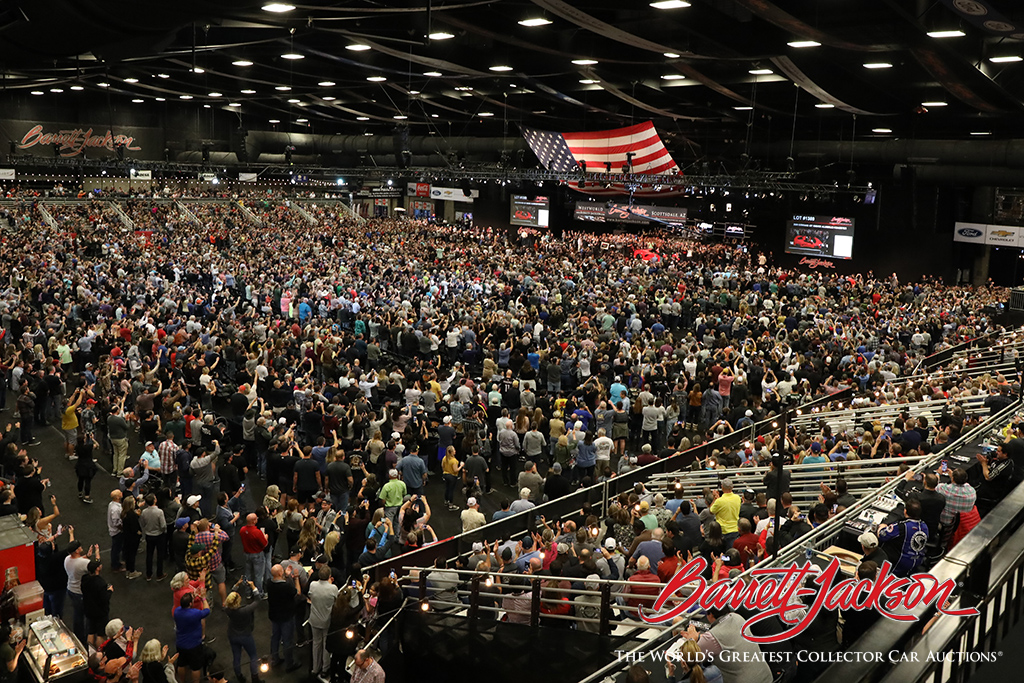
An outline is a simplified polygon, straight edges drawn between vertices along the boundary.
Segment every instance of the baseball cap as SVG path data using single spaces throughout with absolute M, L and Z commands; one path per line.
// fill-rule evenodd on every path
M 467 500 L 467 505 L 468 507 L 472 507 L 477 505 L 477 501 L 475 497 L 469 497 Z
M 82 544 L 78 541 L 74 541 L 68 544 L 67 549 L 68 554 L 72 554 L 76 551 L 82 548 Z
M 97 404 L 97 401 L 93 399 L 87 399 L 86 402 L 87 405 L 93 405 Z
M 484 549 L 484 544 L 481 542 L 475 542 L 472 544 L 472 548 L 473 552 L 482 552 Z
M 452 417 L 450 416 L 445 416 L 443 420 L 444 423 L 447 424 L 451 422 L 452 421 Z
M 179 530 L 185 526 L 189 523 L 189 518 L 179 518 L 174 521 L 175 528 Z
M 190 506 L 194 506 L 202 500 L 201 496 L 197 495 L 192 495 L 187 498 L 186 503 Z
M 616 539 L 612 537 L 608 537 L 604 542 L 605 548 L 609 550 L 614 550 L 617 546 Z
M 145 444 L 145 447 L 153 446 L 155 444 L 151 441 L 147 441 Z
M 857 540 L 863 547 L 871 549 L 878 547 L 879 542 L 877 537 L 873 532 L 867 531 L 860 535 Z
M 390 469 L 388 473 L 390 478 L 397 478 L 399 474 L 397 470 L 398 469 Z
M 818 442 L 813 442 L 811 445 L 811 451 L 815 453 L 819 453 L 821 450 L 821 444 Z
M 322 554 L 317 556 L 314 560 L 315 565 L 316 564 L 323 564 L 327 563 L 327 559 L 326 555 Z
M 745 411 L 745 416 L 748 417 L 752 417 L 753 413 L 751 412 L 753 411 L 748 409 L 748 410 Z

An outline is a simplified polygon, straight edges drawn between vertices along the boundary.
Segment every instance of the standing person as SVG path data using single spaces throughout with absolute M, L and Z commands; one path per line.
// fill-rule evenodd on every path
M 167 525 L 164 513 L 157 505 L 157 500 L 155 494 L 148 494 L 145 499 L 145 507 L 140 516 L 140 526 L 146 541 L 146 580 L 150 582 L 153 578 L 153 559 L 155 554 L 157 561 L 156 580 L 160 581 L 167 577 L 164 571 L 164 564 L 167 548 L 166 534 L 167 530 Z
M 188 592 L 181 597 L 178 607 L 174 611 L 178 674 L 178 681 L 198 683 L 206 659 L 203 645 L 204 621 L 211 613 L 210 609 L 197 609 L 193 607 L 193 595 Z
M 258 516 L 254 513 L 249 513 L 244 524 L 239 532 L 241 543 L 245 558 L 244 565 L 244 577 L 253 583 L 257 594 L 265 594 L 264 578 L 266 573 L 266 566 L 267 556 L 266 552 L 269 541 L 267 535 L 257 526 Z
M 328 454 L 326 470 L 327 481 L 326 486 L 330 496 L 332 506 L 339 515 L 348 512 L 350 492 L 354 484 L 354 479 L 351 467 L 345 460 L 344 453 L 336 448 L 332 448 Z
M 312 673 L 325 683 L 330 683 L 330 655 L 326 648 L 327 633 L 330 626 L 332 609 L 340 590 L 334 583 L 334 579 L 329 567 L 324 566 L 320 568 L 317 581 L 310 583 L 308 590 L 310 605 L 309 621 L 312 632 Z
M 454 496 L 460 477 L 463 467 L 463 463 L 459 462 L 456 456 L 456 449 L 451 445 L 446 448 L 441 464 L 442 474 L 445 486 L 445 503 L 449 510 L 456 510 L 460 508 L 454 503 Z
M 124 568 L 121 562 L 124 538 L 123 534 L 122 513 L 123 508 L 122 503 L 123 494 L 120 490 L 116 489 L 111 492 L 107 510 L 107 523 L 108 533 L 111 539 L 111 570 L 115 573 L 123 572 Z
M 299 576 L 293 572 L 290 567 L 286 578 L 285 569 L 279 564 L 271 567 L 271 579 L 268 589 L 268 616 L 272 624 L 271 645 L 271 666 L 279 666 L 283 661 L 289 674 L 302 666 L 294 656 L 295 636 L 295 606 L 300 594 Z M 283 644 L 284 653 L 282 658 L 280 650 Z
M 399 477 L 399 473 L 396 468 L 388 471 L 389 481 L 380 489 L 379 498 L 384 506 L 385 514 L 392 523 L 393 526 L 397 526 L 397 514 L 403 503 L 407 492 L 406 484 Z
M 142 529 L 138 511 L 136 507 L 136 499 L 130 495 L 123 500 L 121 516 L 122 520 L 123 550 L 126 572 L 126 578 L 133 580 L 141 576 L 141 572 L 136 571 L 136 556 L 142 540 Z
M 21 387 L 16 403 L 19 418 L 20 432 L 20 440 L 23 447 L 38 445 L 40 442 L 33 437 L 32 428 L 35 412 L 36 395 L 30 389 L 29 385 L 26 381 Z
M 242 683 L 246 680 L 242 673 L 241 656 L 244 650 L 249 659 L 249 667 L 252 683 L 259 683 L 259 659 L 253 634 L 254 628 L 254 615 L 259 602 L 256 598 L 243 605 L 242 595 L 233 590 L 227 597 L 225 601 L 225 612 L 229 620 L 228 637 L 232 652 L 233 660 L 233 667 L 237 680 Z M 254 597 L 259 593 L 254 592 Z
M 505 418 L 503 427 L 497 434 L 498 447 L 501 459 L 502 469 L 502 481 L 505 486 L 512 487 L 516 485 L 515 478 L 516 461 L 520 451 L 520 443 L 519 436 L 512 428 L 512 421 Z
M 352 670 L 350 683 L 385 683 L 385 671 L 366 649 L 359 649 L 354 656 L 354 665 Z
M 81 501 L 88 504 L 92 504 L 91 491 L 91 484 L 97 470 L 94 455 L 96 443 L 93 434 L 83 431 L 78 435 L 75 453 L 77 458 L 75 462 L 75 470 L 78 480 L 78 495 Z
M 112 414 L 108 417 L 106 422 L 108 438 L 110 439 L 113 450 L 113 472 L 120 472 L 124 470 L 128 448 L 128 423 L 124 416 L 123 404 L 124 400 L 122 397 L 120 405 L 115 408 Z
M 87 573 L 81 578 L 81 585 L 85 618 L 89 644 L 99 650 L 105 638 L 105 628 L 110 619 L 110 602 L 113 589 L 101 575 L 102 565 L 99 560 L 90 560 L 87 566 Z
M 99 561 L 99 550 L 98 545 L 93 545 L 87 553 L 78 541 L 72 541 L 68 547 L 68 555 L 64 561 L 64 567 L 68 577 L 67 592 L 73 611 L 72 630 L 81 642 L 85 643 L 87 639 L 85 620 L 84 599 L 82 592 L 81 581 L 88 571 L 90 558 Z

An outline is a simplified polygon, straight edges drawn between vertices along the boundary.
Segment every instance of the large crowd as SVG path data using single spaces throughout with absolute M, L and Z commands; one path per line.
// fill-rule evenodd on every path
M 234 203 L 188 205 L 191 217 L 138 196 L 122 204 L 134 231 L 103 201 L 47 207 L 55 225 L 44 224 L 30 201 L 0 206 L 3 260 L 0 406 L 14 415 L 0 444 L 3 472 L 13 483 L 0 494 L 0 514 L 20 514 L 39 535 L 36 561 L 48 613 L 64 615 L 82 642 L 92 644 L 89 665 L 95 680 L 196 681 L 211 664 L 203 624 L 212 609 L 228 614 L 235 678 L 258 680 L 261 648 L 253 642 L 254 613 L 266 613 L 273 628 L 267 663 L 293 671 L 299 667 L 297 641 L 310 643 L 312 674 L 339 680 L 350 656 L 353 680 L 375 682 L 385 676 L 374 655 L 394 645 L 383 624 L 403 603 L 395 578 L 375 579 L 365 570 L 379 561 L 436 541 L 430 516 L 458 513 L 463 531 L 486 524 L 480 502 L 493 499 L 495 520 L 620 474 L 803 402 L 851 387 L 867 403 L 964 392 L 1007 398 L 1012 377 L 918 382 L 900 398 L 889 387 L 929 353 L 996 329 L 982 309 L 1006 296 L 1000 288 L 947 286 L 935 279 L 904 283 L 897 278 L 788 271 L 746 245 L 705 243 L 657 232 L 618 236 L 533 234 L 396 219 L 355 222 L 328 203 L 307 205 L 313 224 L 277 197 L 244 200 L 254 222 Z M 824 502 L 804 515 L 784 498 L 768 501 L 767 488 L 751 495 L 724 488 L 695 503 L 637 492 L 623 497 L 599 524 L 599 544 L 573 547 L 570 560 L 563 527 L 477 561 L 510 572 L 626 578 L 637 584 L 665 579 L 690 554 L 701 553 L 723 577 L 763 555 L 770 542 L 761 523 L 778 504 L 787 511 L 785 533 L 795 537 L 835 511 Z M 907 422 L 887 437 L 861 428 L 856 445 L 827 431 L 801 433 L 788 448 L 802 463 L 926 450 L 964 426 Z M 111 616 L 107 577 L 120 571 L 130 580 L 171 581 L 176 656 Z M 45 479 L 61 468 L 76 475 L 82 515 L 105 515 L 109 538 L 58 539 Z M 720 468 L 772 462 L 772 446 L 768 444 L 711 462 Z M 66 447 L 48 459 L 36 450 L 41 426 L 58 426 Z M 426 500 L 430 477 L 444 480 L 444 500 Z M 916 532 L 903 523 L 891 539 L 900 544 Z M 113 479 L 96 485 L 98 466 L 109 464 Z M 985 468 L 1006 477 L 1003 455 Z M 637 259 L 637 248 L 657 252 L 657 260 Z M 920 521 L 922 512 L 908 502 L 908 521 Z M 889 539 L 863 538 L 866 552 Z M 726 683 L 748 680 L 723 669 Z M 374 651 L 359 648 L 376 635 Z

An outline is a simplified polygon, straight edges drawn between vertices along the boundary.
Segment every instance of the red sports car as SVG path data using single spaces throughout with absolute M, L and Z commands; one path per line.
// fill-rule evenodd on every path
M 796 235 L 793 239 L 793 245 L 796 247 L 812 249 L 819 249 L 824 246 L 824 242 L 817 237 L 800 235 Z
M 528 211 L 520 209 L 514 212 L 514 218 L 518 220 L 533 220 L 534 218 L 533 214 Z

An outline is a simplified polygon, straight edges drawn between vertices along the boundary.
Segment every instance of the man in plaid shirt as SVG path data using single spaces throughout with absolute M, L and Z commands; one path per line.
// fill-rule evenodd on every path
M 974 488 L 968 484 L 968 473 L 962 468 L 957 468 L 951 472 L 951 483 L 940 483 L 935 490 L 946 498 L 946 503 L 940 516 L 940 521 L 943 526 L 948 526 L 952 524 L 956 514 L 969 512 L 975 505 L 977 496 Z
M 226 586 L 226 571 L 222 559 L 222 548 L 224 543 L 229 540 L 229 535 L 215 524 L 211 529 L 210 521 L 204 518 L 195 523 L 196 534 L 190 544 L 194 543 L 202 546 L 205 550 L 204 554 L 208 557 L 209 561 L 207 568 L 213 583 L 218 586 L 222 606 L 227 597 Z
M 176 456 L 179 449 L 178 445 L 174 441 L 172 432 L 167 432 L 165 440 L 159 444 L 157 450 L 160 462 L 160 471 L 165 485 L 173 489 L 175 483 L 177 467 Z

